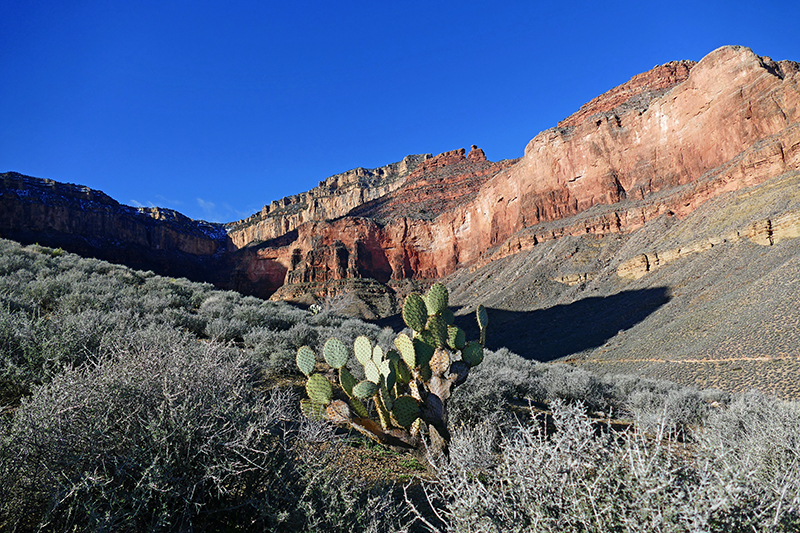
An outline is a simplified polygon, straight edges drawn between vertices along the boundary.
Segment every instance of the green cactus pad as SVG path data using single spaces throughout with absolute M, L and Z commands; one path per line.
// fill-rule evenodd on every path
M 415 334 L 414 339 L 418 339 L 427 344 L 431 346 L 435 347 L 435 342 L 434 337 L 430 330 L 427 329 L 417 334 Z
M 430 332 L 433 340 L 436 347 L 441 347 L 446 345 L 448 337 L 447 325 L 441 316 L 431 316 L 426 327 Z
M 342 367 L 339 372 L 340 383 L 343 389 L 349 397 L 353 396 L 352 390 L 357 382 L 356 378 L 352 374 L 346 367 Z
M 480 329 L 485 330 L 488 325 L 488 315 L 486 310 L 483 305 L 479 305 L 476 310 L 477 321 Z
M 400 334 L 395 339 L 394 343 L 403 360 L 409 368 L 415 368 L 417 364 L 415 350 L 415 344 L 406 334 Z
M 362 402 L 358 398 L 352 397 L 350 399 L 350 404 L 353 409 L 359 417 L 364 418 L 369 418 L 369 414 L 368 411 Z
M 453 313 L 450 309 L 445 309 L 442 313 L 441 315 L 444 319 L 448 326 L 452 326 L 454 324 L 455 318 L 454 314 Z
M 393 407 L 394 399 L 389 389 L 382 383 L 379 387 L 378 392 L 380 396 L 381 401 L 387 410 L 391 411 L 392 407 Z
M 424 364 L 426 365 L 421 366 L 419 371 L 419 375 L 423 381 L 424 382 L 429 382 L 432 376 L 432 372 L 430 367 L 429 364 Z
M 330 382 L 321 374 L 312 374 L 309 378 L 306 387 L 307 394 L 313 403 L 325 405 L 329 403 L 332 397 L 332 387 Z
M 385 358 L 395 363 L 401 359 L 400 355 L 398 351 L 393 349 L 391 349 L 386 352 Z
M 317 420 L 321 420 L 325 418 L 326 408 L 325 410 L 325 405 L 317 404 L 307 399 L 305 399 L 300 401 L 301 410 L 306 417 L 312 419 Z
M 314 369 L 316 361 L 316 357 L 312 349 L 307 346 L 303 346 L 298 349 L 296 359 L 297 365 L 301 372 L 307 376 L 310 376 Z
M 440 283 L 435 283 L 430 289 L 424 299 L 427 309 L 428 315 L 439 315 L 447 308 L 448 302 L 448 292 L 446 286 Z
M 355 339 L 354 346 L 354 350 L 356 358 L 362 365 L 366 365 L 367 361 L 370 361 L 372 356 L 373 350 L 371 341 L 366 336 L 360 336 Z
M 410 396 L 400 396 L 393 403 L 393 407 L 391 412 L 396 422 L 401 426 L 407 428 L 409 427 L 419 418 L 420 410 L 419 404 L 417 400 Z
M 479 342 L 471 341 L 462 349 L 462 359 L 472 367 L 479 365 L 483 359 L 483 347 Z
M 396 373 L 394 364 L 389 360 L 387 359 L 381 362 L 380 370 L 383 380 L 389 389 L 393 388 L 396 382 L 397 375 Z
M 448 326 L 448 336 L 447 345 L 451 348 L 457 350 L 461 350 L 466 343 L 466 336 L 465 332 L 456 326 Z
M 400 383 L 404 384 L 409 382 L 411 378 L 411 374 L 409 369 L 407 365 L 404 360 L 401 359 L 394 363 L 397 376 L 396 381 Z
M 410 293 L 406 298 L 403 305 L 402 313 L 403 319 L 407 326 L 416 331 L 421 331 L 424 329 L 428 314 L 425 302 L 421 296 L 415 293 Z
M 435 348 L 432 343 L 425 342 L 422 338 L 418 338 L 413 341 L 416 356 L 417 366 L 423 366 L 427 365 L 433 355 Z
M 380 396 L 375 396 L 375 405 L 381 425 L 385 431 L 391 427 L 391 418 L 390 413 L 383 404 L 381 400 L 380 401 Z
M 332 368 L 339 369 L 346 365 L 348 358 L 348 350 L 345 344 L 337 338 L 330 338 L 325 344 L 323 350 L 323 355 L 326 361 Z
M 378 346 L 377 345 L 373 351 L 372 360 L 380 369 L 380 367 L 383 361 L 383 353 L 382 349 Z
M 356 398 L 365 399 L 372 397 L 378 390 L 378 385 L 370 381 L 365 381 L 360 382 L 353 387 L 353 394 Z
M 367 380 L 376 384 L 379 382 L 381 375 L 379 367 L 371 359 L 364 365 L 364 369 L 365 375 Z
M 429 363 L 432 373 L 441 375 L 448 371 L 450 367 L 451 360 L 449 352 L 443 348 L 437 348 Z

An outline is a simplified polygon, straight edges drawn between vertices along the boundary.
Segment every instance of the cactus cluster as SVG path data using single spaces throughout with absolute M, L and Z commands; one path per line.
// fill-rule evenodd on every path
M 297 351 L 297 366 L 308 378 L 306 389 L 309 398 L 300 402 L 305 416 L 329 419 L 337 423 L 348 425 L 387 446 L 401 449 L 420 448 L 424 445 L 443 452 L 449 441 L 446 404 L 453 388 L 465 381 L 471 368 L 482 362 L 488 316 L 483 306 L 477 306 L 477 318 L 480 329 L 480 341 L 467 342 L 465 332 L 454 324 L 454 315 L 448 308 L 448 291 L 443 284 L 435 283 L 424 297 L 412 292 L 404 301 L 402 316 L 405 323 L 414 333 L 411 337 L 403 333 L 396 337 L 393 348 L 385 351 L 362 335 L 356 339 L 352 348 L 355 358 L 363 368 L 365 379 L 359 382 L 346 367 L 350 354 L 348 347 L 337 338 L 328 339 L 323 348 L 323 357 L 327 365 L 338 372 L 339 392 L 323 374 L 315 373 L 316 357 L 312 349 L 304 345 Z M 376 414 L 377 421 L 370 419 L 371 410 Z

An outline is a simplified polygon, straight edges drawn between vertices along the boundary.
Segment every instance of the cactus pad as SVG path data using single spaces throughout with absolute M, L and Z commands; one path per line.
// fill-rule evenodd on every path
M 382 382 L 379 386 L 378 391 L 382 403 L 387 410 L 391 411 L 393 406 L 394 400 L 390 391 Z
M 480 329 L 485 330 L 488 325 L 488 315 L 486 310 L 483 305 L 479 305 L 476 310 L 477 321 Z
M 372 360 L 375 364 L 376 366 L 380 367 L 383 361 L 383 353 L 382 349 L 378 346 L 377 345 L 373 351 Z
M 441 375 L 448 371 L 450 367 L 451 358 L 449 353 L 446 349 L 438 348 L 434 353 L 434 354 L 430 361 L 430 367 L 433 374 Z
M 339 371 L 340 384 L 342 388 L 350 398 L 353 396 L 353 388 L 357 382 L 356 378 L 352 374 L 346 367 L 342 367 Z
M 350 403 L 352 408 L 359 417 L 364 418 L 369 418 L 369 414 L 366 408 L 362 402 L 357 398 L 354 397 L 350 399 Z
M 440 283 L 435 283 L 430 289 L 424 299 L 427 309 L 428 315 L 439 315 L 447 308 L 448 302 L 448 292 L 446 286 Z
M 420 366 L 419 375 L 423 382 L 429 382 L 432 376 L 432 372 L 430 367 L 429 364 L 424 364 L 426 365 Z
M 366 336 L 360 336 L 355 339 L 354 346 L 354 350 L 356 358 L 362 365 L 366 365 L 367 361 L 371 360 L 373 350 L 371 342 Z
M 345 344 L 340 340 L 336 338 L 330 338 L 325 344 L 323 350 L 323 355 L 326 361 L 332 368 L 339 369 L 346 365 L 348 358 L 348 350 Z
M 320 374 L 312 374 L 309 378 L 306 387 L 307 394 L 313 403 L 325 405 L 331 401 L 332 395 L 332 387 L 330 382 L 325 377 Z
M 415 344 L 406 334 L 401 334 L 395 339 L 394 343 L 402 358 L 408 367 L 412 369 L 415 368 L 417 364 L 415 350 Z
M 349 421 L 351 417 L 350 408 L 343 400 L 335 400 L 328 405 L 326 409 L 326 418 L 335 423 L 345 423 Z
M 396 381 L 403 384 L 408 383 L 411 379 L 411 374 L 409 369 L 407 365 L 404 360 L 400 359 L 395 363 L 397 376 Z
M 455 326 L 449 326 L 447 330 L 448 332 L 448 336 L 447 345 L 451 348 L 457 350 L 461 350 L 466 343 L 466 335 L 463 330 Z
M 446 345 L 448 337 L 447 324 L 441 316 L 431 316 L 428 322 L 427 328 L 430 332 L 433 340 L 436 347 L 441 347 Z
M 364 366 L 364 370 L 366 378 L 369 381 L 376 384 L 379 382 L 381 375 L 379 367 L 370 359 Z
M 305 399 L 300 401 L 301 410 L 306 417 L 311 419 L 320 420 L 325 418 L 325 406 L 320 404 L 316 404 L 310 400 Z
M 452 326 L 454 324 L 455 318 L 454 314 L 453 313 L 450 309 L 445 309 L 442 313 L 441 315 L 444 319 L 448 326 Z
M 410 396 L 400 396 L 393 403 L 392 414 L 395 420 L 400 426 L 408 428 L 419 418 L 420 408 L 417 400 Z
M 472 367 L 476 366 L 482 362 L 483 358 L 483 347 L 479 342 L 471 341 L 462 349 L 462 359 Z
M 433 355 L 435 349 L 433 345 L 424 341 L 420 338 L 416 338 L 413 342 L 416 355 L 416 361 L 418 366 L 423 366 L 427 365 Z
M 378 385 L 370 381 L 365 381 L 360 382 L 353 387 L 353 394 L 356 398 L 365 399 L 372 397 L 378 390 Z
M 395 370 L 395 366 L 390 360 L 386 359 L 381 362 L 380 371 L 387 388 L 392 389 L 396 382 L 397 375 Z
M 415 293 L 410 293 L 406 298 L 403 305 L 402 313 L 403 319 L 407 326 L 416 331 L 421 331 L 425 328 L 425 324 L 427 320 L 428 312 L 425 302 L 422 297 Z
M 401 359 L 400 355 L 397 350 L 391 349 L 389 350 L 388 350 L 385 356 L 386 358 L 387 359 L 395 363 L 396 363 Z
M 316 357 L 312 349 L 307 346 L 303 346 L 298 349 L 296 359 L 297 365 L 301 372 L 307 376 L 310 376 L 314 369 L 316 361 Z

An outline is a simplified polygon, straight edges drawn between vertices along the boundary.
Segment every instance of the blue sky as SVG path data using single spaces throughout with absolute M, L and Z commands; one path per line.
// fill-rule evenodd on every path
M 0 8 L 0 172 L 11 171 L 99 188 L 124 204 L 169 206 L 193 218 L 224 222 L 245 218 L 272 200 L 307 190 L 328 176 L 360 166 L 373 169 L 413 153 L 437 153 L 478 144 L 491 160 L 520 157 L 528 141 L 597 95 L 656 65 L 678 59 L 698 60 L 719 46 L 739 43 L 771 58 L 800 60 L 800 1 L 718 2 L 479 2 L 219 1 L 1 1 Z

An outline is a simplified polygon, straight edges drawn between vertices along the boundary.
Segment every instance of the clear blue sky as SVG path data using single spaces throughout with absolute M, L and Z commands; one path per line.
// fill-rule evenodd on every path
M 719 46 L 738 43 L 775 59 L 800 60 L 799 1 L 558 2 L 316 1 L 57 1 L 1 0 L 0 7 L 0 169 L 100 188 L 123 204 L 171 207 L 193 218 L 227 222 L 248 216 L 274 199 L 308 190 L 327 176 L 360 166 L 370 168 L 396 161 L 411 153 L 437 153 L 478 144 L 492 160 L 520 157 L 528 140 L 578 109 L 586 101 L 657 64 L 680 59 L 698 60 Z

